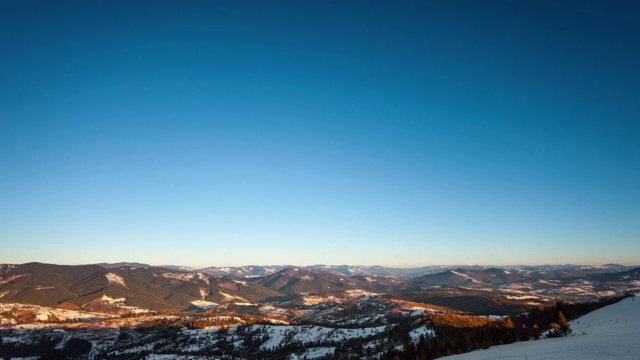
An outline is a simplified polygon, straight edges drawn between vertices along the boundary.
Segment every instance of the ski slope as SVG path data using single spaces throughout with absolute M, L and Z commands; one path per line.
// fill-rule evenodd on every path
M 447 360 L 507 360 L 511 359 L 542 360 L 561 360 L 578 359 L 582 360 L 603 359 L 636 360 L 640 359 L 640 298 L 626 298 L 620 302 L 595 311 L 571 322 L 572 334 L 564 338 L 545 339 L 537 341 L 530 341 L 511 344 L 454 356 L 446 357 Z

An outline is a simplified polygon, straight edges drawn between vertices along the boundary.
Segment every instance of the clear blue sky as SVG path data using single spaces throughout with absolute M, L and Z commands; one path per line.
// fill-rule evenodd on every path
M 0 262 L 17 263 L 36 261 L 67 264 L 126 261 L 201 266 L 260 264 L 376 264 L 402 267 L 438 264 L 640 263 L 640 3 L 608 1 L 264 1 L 196 2 L 174 1 L 1 1 L 0 6 Z

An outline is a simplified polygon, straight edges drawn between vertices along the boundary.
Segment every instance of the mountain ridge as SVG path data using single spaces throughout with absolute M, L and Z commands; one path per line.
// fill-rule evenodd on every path
M 624 265 L 597 266 L 564 265 L 560 267 L 491 268 L 481 269 L 456 268 L 414 277 L 372 274 L 373 270 L 388 271 L 384 268 L 375 267 L 370 271 L 361 266 L 356 268 L 359 274 L 351 276 L 343 275 L 351 268 L 315 265 L 311 268 L 299 267 L 286 267 L 280 270 L 276 267 L 246 266 L 243 277 L 232 268 L 225 268 L 221 275 L 212 275 L 203 271 L 187 270 L 183 267 L 147 267 L 140 263 L 121 263 L 121 267 L 94 265 L 61 265 L 34 262 L 23 264 L 0 264 L 0 303 L 27 303 L 36 305 L 82 309 L 88 306 L 112 308 L 115 312 L 135 308 L 157 311 L 182 311 L 200 306 L 209 307 L 224 304 L 251 304 L 283 301 L 312 294 L 337 294 L 350 291 L 377 292 L 388 297 L 444 305 L 454 301 L 460 309 L 475 312 L 479 307 L 468 307 L 464 299 L 483 299 L 482 304 L 498 302 L 514 303 L 513 309 L 559 298 L 575 301 L 584 301 L 635 289 L 640 279 L 640 267 L 628 269 Z M 605 272 L 622 267 L 623 271 Z

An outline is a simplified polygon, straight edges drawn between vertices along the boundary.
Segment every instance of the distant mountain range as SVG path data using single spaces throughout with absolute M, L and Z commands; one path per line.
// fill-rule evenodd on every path
M 460 309 L 464 310 L 464 299 L 481 296 L 487 301 L 504 301 L 518 302 L 518 306 L 560 297 L 568 299 L 589 299 L 638 288 L 640 277 L 640 269 L 614 264 L 598 266 L 564 265 L 527 266 L 502 268 L 478 266 L 457 267 L 435 266 L 407 269 L 396 269 L 377 266 L 336 266 L 318 265 L 302 267 L 274 266 L 213 267 L 196 270 L 179 266 L 156 267 L 138 263 L 124 263 L 69 266 L 37 263 L 18 264 L 0 264 L 0 303 L 22 303 L 70 309 L 123 312 L 139 309 L 162 311 L 182 311 L 199 307 L 211 307 L 223 304 L 250 304 L 275 302 L 313 294 L 337 293 L 358 290 L 383 294 L 389 297 L 421 302 L 429 302 L 447 307 L 454 297 Z M 486 290 L 492 290 L 492 297 L 487 300 Z
M 460 269 L 471 270 L 484 270 L 498 268 L 528 273 L 540 273 L 542 277 L 562 277 L 581 276 L 586 274 L 611 272 L 628 270 L 635 267 L 616 264 L 608 264 L 595 266 L 563 264 L 565 265 L 549 265 L 531 266 L 525 265 L 503 266 L 459 265 L 436 265 L 413 268 L 394 268 L 379 266 L 322 265 L 299 266 L 287 265 L 263 266 L 253 265 L 237 267 L 209 267 L 196 270 L 198 271 L 217 276 L 234 275 L 242 278 L 267 276 L 287 268 L 298 268 L 306 270 L 318 270 L 350 277 L 358 275 L 366 276 L 410 278 L 452 270 Z M 175 266 L 162 266 L 176 270 L 180 268 Z
M 252 278 L 251 281 L 278 292 L 287 295 L 310 293 L 323 293 L 342 290 L 367 289 L 372 289 L 371 285 L 349 277 L 343 277 L 336 274 L 318 270 L 311 270 L 295 268 L 287 268 L 276 273 L 264 277 Z
M 553 277 L 564 277 L 577 276 L 595 273 L 602 273 L 628 270 L 639 266 L 627 266 L 619 264 L 589 265 L 562 264 L 556 265 L 511 265 L 507 266 L 491 265 L 435 265 L 411 268 L 395 268 L 379 266 L 324 265 L 320 264 L 304 266 L 286 265 L 272 265 L 268 266 L 252 265 L 233 267 L 215 267 L 197 268 L 175 265 L 153 265 L 135 262 L 120 262 L 118 263 L 100 263 L 96 265 L 106 268 L 118 268 L 122 267 L 141 268 L 159 267 L 177 271 L 197 271 L 216 276 L 234 275 L 241 278 L 265 276 L 270 275 L 287 268 L 297 268 L 307 270 L 318 270 L 351 277 L 356 275 L 392 277 L 416 277 L 451 270 L 461 269 L 470 270 L 504 269 L 532 273 L 548 274 Z
M 18 265 L 0 265 L 0 302 L 14 302 L 72 309 L 85 309 L 89 305 L 98 305 L 93 302 L 103 299 L 126 299 L 127 306 L 153 310 L 182 310 L 190 307 L 194 301 L 205 301 L 213 303 L 222 303 L 232 301 L 262 301 L 271 297 L 281 296 L 281 294 L 260 285 L 248 282 L 240 282 L 224 277 L 218 277 L 199 272 L 180 272 L 158 267 L 134 267 L 126 266 L 115 268 L 108 268 L 98 265 L 67 266 L 35 263 Z M 104 300 L 113 304 L 114 311 L 120 306 L 112 300 Z M 108 304 L 99 304 L 104 308 Z

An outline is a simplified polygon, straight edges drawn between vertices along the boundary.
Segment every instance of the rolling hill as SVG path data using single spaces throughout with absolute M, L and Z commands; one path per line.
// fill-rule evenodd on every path
M 511 271 L 503 269 L 492 268 L 484 270 L 458 269 L 445 271 L 440 273 L 426 275 L 412 279 L 414 283 L 424 282 L 429 283 L 438 284 L 461 285 L 474 287 L 487 286 L 493 286 L 503 284 L 516 282 L 525 280 L 527 276 L 518 271 Z
M 205 301 L 213 303 L 261 301 L 281 294 L 253 283 L 218 277 L 196 272 L 183 272 L 173 271 L 163 268 L 107 268 L 97 265 L 69 266 L 34 263 L 19 265 L 0 267 L 0 302 L 26 303 L 54 307 L 82 308 L 103 298 L 118 299 L 126 299 L 127 306 L 151 310 L 167 310 L 178 311 L 192 306 L 194 301 Z
M 364 283 L 356 279 L 345 276 L 341 276 L 328 272 L 316 270 L 308 270 L 297 268 L 288 268 L 271 275 L 263 277 L 250 279 L 250 281 L 285 295 L 312 293 L 321 293 L 342 290 L 365 289 L 373 289 L 370 285 Z
M 378 292 L 388 297 L 448 307 L 479 314 L 504 314 L 525 311 L 529 307 L 564 299 L 570 301 L 591 301 L 600 297 L 636 291 L 640 288 L 640 268 L 622 267 L 624 271 L 603 273 L 604 269 L 621 268 L 616 266 L 591 267 L 571 266 L 518 269 L 480 268 L 458 268 L 414 277 L 380 276 L 371 273 L 387 271 L 376 267 L 367 270 L 362 267 L 321 267 L 333 272 L 300 267 L 280 269 L 276 266 L 249 266 L 231 269 L 209 268 L 210 272 L 221 273 L 217 276 L 202 271 L 186 270 L 181 266 L 151 267 L 136 263 L 67 266 L 37 263 L 27 263 L 18 265 L 0 264 L 0 302 L 30 304 L 76 310 L 80 309 L 118 312 L 119 313 L 143 310 L 160 311 L 177 311 L 205 309 L 224 304 L 282 303 L 306 294 L 325 294 L 356 290 Z M 359 272 L 359 275 L 347 276 L 342 272 Z M 583 276 L 568 275 L 587 272 Z

